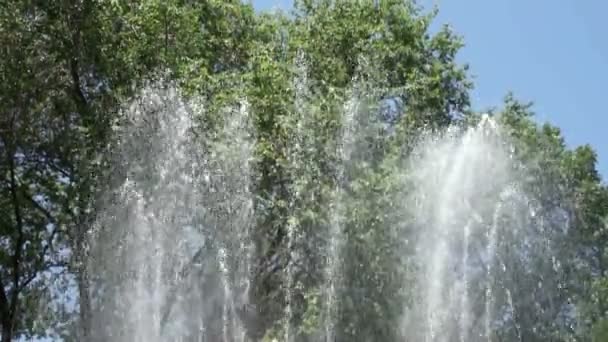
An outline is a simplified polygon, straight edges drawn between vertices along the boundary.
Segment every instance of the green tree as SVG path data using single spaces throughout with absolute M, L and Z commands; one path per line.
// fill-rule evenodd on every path
M 241 0 L 170 1 L 140 0 L 26 2 L 7 0 L 0 4 L 0 239 L 0 321 L 3 342 L 22 336 L 43 335 L 48 329 L 67 340 L 105 341 L 110 336 L 105 327 L 96 327 L 93 320 L 111 297 L 103 272 L 92 272 L 91 235 L 102 202 L 124 181 L 126 166 L 117 162 L 114 126 L 126 125 L 121 106 L 141 88 L 157 80 L 182 87 L 183 94 L 203 101 L 206 109 L 194 115 L 196 134 L 192 150 L 208 151 L 222 147 L 225 159 L 216 166 L 235 178 L 221 189 L 228 196 L 239 188 L 238 151 L 222 146 L 221 132 L 233 117 L 231 109 L 246 104 L 250 112 L 253 152 L 251 179 L 253 198 L 253 265 L 250 303 L 238 309 L 251 339 L 283 338 L 287 328 L 297 341 L 317 341 L 324 336 L 323 323 L 332 318 L 338 341 L 399 340 L 402 310 L 415 299 L 416 268 L 410 257 L 417 228 L 408 207 L 400 200 L 416 185 L 408 181 L 409 155 L 422 131 L 439 132 L 450 125 L 473 125 L 480 117 L 470 110 L 468 67 L 455 61 L 463 42 L 448 26 L 431 35 L 429 28 L 436 12 L 425 13 L 415 1 L 391 0 L 375 1 L 297 0 L 292 13 L 257 13 Z M 546 340 L 601 339 L 606 324 L 608 191 L 597 173 L 595 152 L 588 146 L 568 150 L 558 128 L 535 123 L 531 106 L 509 96 L 495 116 L 512 141 L 516 169 L 526 176 L 521 182 L 527 193 L 533 194 L 539 217 L 553 217 L 546 221 L 530 220 L 524 230 L 546 235 L 524 259 L 509 241 L 518 237 L 508 231 L 500 248 L 512 271 L 496 279 L 515 297 L 511 320 L 496 332 L 497 339 Z M 206 243 L 182 272 L 204 292 L 220 281 L 211 276 L 218 267 L 208 263 L 207 273 L 194 272 L 194 266 L 219 247 Z M 329 257 L 339 264 L 335 307 L 326 308 Z M 78 292 L 77 308 L 67 308 L 56 295 L 58 290 Z M 230 237 L 240 234 L 231 221 L 212 223 Z M 108 241 L 122 237 L 110 224 L 97 227 Z M 204 205 L 225 211 L 220 196 L 209 196 Z M 343 242 L 334 256 L 327 253 L 336 234 Z M 560 284 L 560 288 L 535 290 L 539 282 Z M 284 320 L 287 307 L 291 309 L 290 321 Z M 218 317 L 211 325 L 222 325 Z M 530 274 L 530 268 L 544 271 Z

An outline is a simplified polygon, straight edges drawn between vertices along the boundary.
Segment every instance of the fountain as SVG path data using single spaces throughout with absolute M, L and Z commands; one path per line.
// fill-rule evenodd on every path
M 219 127 L 201 129 L 206 108 L 198 102 L 185 100 L 176 88 L 156 86 L 144 90 L 125 110 L 124 120 L 117 130 L 117 178 L 122 179 L 98 218 L 91 269 L 96 276 L 97 334 L 113 341 L 209 341 L 238 342 L 255 341 L 248 330 L 258 322 L 264 311 L 249 306 L 256 255 L 253 242 L 254 214 L 251 165 L 255 143 L 247 100 L 225 109 Z M 530 278 L 531 262 L 546 252 L 556 264 L 541 207 L 527 187 L 526 169 L 513 154 L 513 145 L 492 117 L 482 116 L 476 125 L 454 126 L 440 132 L 422 131 L 412 151 L 395 159 L 398 167 L 385 176 L 399 180 L 383 192 L 390 193 L 391 208 L 376 208 L 390 228 L 382 231 L 386 242 L 404 249 L 400 261 L 387 251 L 393 272 L 415 268 L 417 276 L 390 283 L 414 289 L 407 302 L 397 303 L 388 298 L 386 305 L 399 310 L 374 307 L 380 318 L 386 312 L 400 312 L 402 319 L 388 326 L 400 340 L 437 342 L 468 341 L 525 340 L 532 327 L 523 325 L 519 299 L 523 285 L 513 276 Z M 347 205 L 357 191 L 350 183 L 358 180 L 353 168 L 383 168 L 378 152 L 367 146 L 397 138 L 399 117 L 382 111 L 378 119 L 358 87 L 348 94 L 340 119 L 334 163 L 335 182 L 326 201 L 328 217 L 324 244 L 318 246 L 324 262 L 310 267 L 324 267 L 319 285 L 322 300 L 315 332 L 308 336 L 301 331 L 302 311 L 315 312 L 302 300 L 308 292 L 301 274 L 306 261 L 304 240 L 313 233 L 303 230 L 297 215 L 311 196 L 305 191 L 316 181 L 311 171 L 316 118 L 311 117 L 306 69 L 302 67 L 296 79 L 296 113 L 291 117 L 295 136 L 288 142 L 286 159 L 293 179 L 289 194 L 285 241 L 288 257 L 271 265 L 282 281 L 284 301 L 280 320 L 273 327 L 276 341 L 343 341 L 345 328 L 359 334 L 344 315 L 349 306 L 363 308 L 369 291 L 351 280 L 369 265 L 353 263 L 350 244 L 378 233 L 378 229 L 353 219 L 360 207 Z M 349 225 L 358 225 L 362 237 L 354 236 Z M 547 280 L 539 286 L 555 287 L 560 284 Z M 536 315 L 549 315 L 544 307 Z M 384 255 L 371 256 L 378 263 Z M 411 214 L 407 220 L 400 210 Z
M 420 226 L 416 254 L 421 273 L 418 286 L 420 299 L 413 307 L 407 308 L 404 325 L 407 337 L 414 340 L 434 342 L 451 341 L 496 341 L 498 325 L 512 325 L 515 332 L 509 339 L 522 340 L 520 323 L 516 316 L 511 287 L 521 287 L 518 283 L 505 283 L 512 271 L 505 264 L 515 263 L 532 268 L 533 257 L 543 257 L 542 252 L 527 244 L 524 238 L 536 238 L 539 244 L 547 243 L 547 237 L 539 236 L 534 220 L 538 209 L 534 194 L 526 191 L 526 170 L 512 154 L 513 147 L 493 118 L 484 115 L 477 125 L 463 129 L 453 127 L 441 134 L 430 134 L 419 144 L 410 161 L 413 165 L 411 175 L 416 190 L 407 196 L 410 205 L 415 206 L 415 222 Z M 540 269 L 530 269 L 525 272 L 546 272 Z M 550 283 L 546 286 L 558 287 L 558 283 Z M 484 310 L 472 310 L 473 306 Z
M 249 236 L 252 211 L 252 200 L 249 188 L 250 175 L 248 164 L 253 146 L 248 125 L 248 104 L 242 101 L 237 108 L 225 109 L 225 126 L 205 142 L 208 150 L 198 152 L 195 142 L 196 120 L 205 113 L 202 105 L 186 101 L 175 87 L 153 86 L 142 91 L 124 112 L 125 121 L 118 129 L 117 163 L 124 174 L 124 180 L 99 216 L 94 262 L 89 266 L 102 276 L 99 283 L 100 309 L 96 316 L 99 322 L 110 320 L 107 324 L 98 324 L 99 334 L 115 341 L 184 341 L 193 340 L 235 342 L 245 341 L 245 331 L 235 308 L 248 303 L 250 263 L 252 248 Z

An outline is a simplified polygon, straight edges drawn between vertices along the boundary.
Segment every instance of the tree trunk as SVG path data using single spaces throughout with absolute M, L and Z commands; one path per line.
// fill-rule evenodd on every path
M 76 227 L 76 235 L 74 245 L 76 249 L 76 253 L 75 257 L 79 296 L 80 337 L 82 341 L 94 341 L 92 334 L 92 308 L 90 294 L 90 280 L 88 272 L 87 233 L 89 228 L 90 218 L 90 214 L 84 213 L 78 219 L 79 222 Z M 73 21 L 72 33 L 73 55 L 68 61 L 70 73 L 72 79 L 73 93 L 73 100 L 83 121 L 84 127 L 90 127 L 93 121 L 88 101 L 81 87 L 81 83 L 79 63 L 79 50 L 81 47 L 81 26 L 84 19 L 81 17 L 82 13 L 76 13 L 72 15 L 80 19 Z M 72 169 L 72 173 L 80 184 L 78 193 L 81 198 L 78 202 L 78 208 L 83 212 L 88 205 L 89 195 L 90 174 L 87 175 L 88 167 L 85 163 L 78 165 L 76 170 Z M 91 158 L 85 158 L 85 160 L 91 160 Z
M 76 233 L 74 245 L 76 251 L 75 256 L 75 268 L 78 286 L 79 298 L 80 341 L 95 341 L 92 331 L 92 306 L 90 293 L 91 285 L 88 266 L 89 262 L 89 258 L 87 233 L 89 230 L 91 218 L 89 214 L 84 213 L 79 217 L 79 221 L 76 227 Z M 88 199 L 81 198 L 79 202 L 78 206 L 82 211 L 86 208 Z M 80 192 L 82 193 L 82 188 Z
M 10 342 L 12 337 L 12 332 L 13 324 L 11 316 L 10 307 L 7 295 L 2 284 L 2 280 L 0 278 L 0 323 L 1 331 L 0 342 Z
M 0 342 L 10 342 L 12 337 L 13 321 L 9 303 L 8 298 L 5 291 L 0 279 L 0 319 L 1 333 Z
M 18 186 L 15 168 L 15 163 L 13 157 L 14 153 L 14 149 L 8 148 L 6 157 L 9 168 L 9 174 L 10 178 L 9 183 L 16 225 L 15 227 L 17 234 L 16 240 L 13 247 L 12 266 L 12 290 L 10 294 L 4 290 L 4 282 L 0 282 L 0 315 L 1 313 L 0 322 L 2 325 L 2 342 L 8 342 L 12 340 L 13 330 L 15 326 L 15 318 L 17 314 L 20 289 L 21 271 L 21 259 L 24 242 L 24 224 L 22 216 L 18 193 Z
M 12 328 L 10 322 L 3 322 L 2 325 L 2 333 L 1 342 L 11 342 L 12 338 Z
M 92 336 L 91 327 L 92 329 L 92 314 L 90 297 L 89 288 L 89 283 L 88 272 L 85 267 L 79 267 L 78 274 L 79 305 L 79 311 L 81 326 L 81 341 L 93 341 Z

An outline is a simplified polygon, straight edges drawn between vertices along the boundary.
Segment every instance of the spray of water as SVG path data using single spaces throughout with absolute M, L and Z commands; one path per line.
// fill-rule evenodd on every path
M 100 330 L 113 341 L 205 341 L 246 342 L 247 336 L 239 309 L 248 305 L 253 255 L 251 173 L 249 164 L 255 143 L 247 102 L 243 101 L 222 113 L 223 123 L 211 134 L 197 139 L 197 123 L 205 113 L 204 106 L 188 101 L 174 88 L 153 87 L 142 92 L 125 111 L 125 121 L 118 132 L 117 177 L 120 181 L 112 200 L 103 210 L 98 223 L 96 264 L 91 266 L 102 279 L 98 284 Z M 446 132 L 426 133 L 409 156 L 401 177 L 411 184 L 403 197 L 413 215 L 413 221 L 407 223 L 413 243 L 417 273 L 417 300 L 406 305 L 405 336 L 407 340 L 438 342 L 495 341 L 497 327 L 511 321 L 516 331 L 512 338 L 525 340 L 518 314 L 517 282 L 508 279 L 509 268 L 518 262 L 525 264 L 534 248 L 540 246 L 551 258 L 552 271 L 557 272 L 559 265 L 551 249 L 542 218 L 522 183 L 522 173 L 512 155 L 510 144 L 492 118 L 485 116 L 474 127 L 450 127 Z M 331 201 L 326 249 L 320 253 L 327 257 L 323 287 L 324 295 L 320 340 L 335 342 L 340 288 L 350 286 L 343 281 L 342 254 L 347 238 L 344 234 L 346 218 L 345 172 L 353 156 L 363 159 L 376 157 L 355 147 L 360 135 L 378 134 L 370 116 L 359 120 L 360 103 L 355 91 L 344 106 L 337 153 L 337 180 Z M 301 191 L 311 182 L 308 156 L 315 145 L 311 137 L 314 118 L 306 110 L 310 95 L 303 61 L 298 61 L 299 69 L 295 82 L 294 136 L 287 149 L 294 185 L 287 203 L 292 215 L 286 224 L 287 261 L 284 272 L 285 309 L 281 318 L 284 342 L 299 340 L 294 324 L 299 309 L 294 299 L 302 292 L 297 277 L 303 259 L 300 250 L 305 243 L 297 217 L 300 203 L 308 195 Z M 529 227 L 541 227 L 539 232 L 531 232 Z
M 196 122 L 205 114 L 204 107 L 193 101 L 185 101 L 181 93 L 173 87 L 154 86 L 142 91 L 124 111 L 124 121 L 117 132 L 117 178 L 125 179 L 99 216 L 95 264 L 90 267 L 104 275 L 99 291 L 105 293 L 101 298 L 97 315 L 103 321 L 104 316 L 122 317 L 122 321 L 114 321 L 106 327 L 100 326 L 100 336 L 110 336 L 113 341 L 139 341 L 143 342 L 197 340 L 245 341 L 245 332 L 234 305 L 247 305 L 251 251 L 249 223 L 252 209 L 249 187 L 249 162 L 253 144 L 247 118 L 248 107 L 246 102 L 226 110 L 226 124 L 204 146 L 195 138 Z
M 344 106 L 340 137 L 337 148 L 337 154 L 338 158 L 336 186 L 334 192 L 334 197 L 330 220 L 327 269 L 326 267 L 325 284 L 326 293 L 324 326 L 326 342 L 331 342 L 335 341 L 337 298 L 337 293 L 341 280 L 341 254 L 344 241 L 343 224 L 345 212 L 344 203 L 344 195 L 345 169 L 350 161 L 353 145 L 354 121 L 358 108 L 358 99 L 355 91 L 353 91 L 349 99 Z
M 472 319 L 474 315 L 470 311 L 471 281 L 479 278 L 486 264 L 486 323 L 485 332 L 488 339 L 492 328 L 487 323 L 492 321 L 492 291 L 493 259 L 496 252 L 496 224 L 484 224 L 484 216 L 495 210 L 500 214 L 503 199 L 494 195 L 511 187 L 516 178 L 511 169 L 512 162 L 498 128 L 491 118 L 483 117 L 477 126 L 463 130 L 454 127 L 442 134 L 431 134 L 419 144 L 412 160 L 412 174 L 415 190 L 410 196 L 413 203 L 417 203 L 416 220 L 420 226 L 418 252 L 422 274 L 419 287 L 422 292 L 420 305 L 423 313 L 424 331 L 421 341 L 448 341 L 455 337 L 462 341 L 477 340 L 471 334 L 474 329 Z M 486 248 L 479 248 L 479 244 L 485 244 Z

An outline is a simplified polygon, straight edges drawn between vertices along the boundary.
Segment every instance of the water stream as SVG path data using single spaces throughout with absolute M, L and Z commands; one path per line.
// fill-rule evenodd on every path
M 95 264 L 90 267 L 100 275 L 98 290 L 103 304 L 98 311 L 100 333 L 114 341 L 207 341 L 238 342 L 253 341 L 248 333 L 265 314 L 255 310 L 250 318 L 242 315 L 239 309 L 250 307 L 255 267 L 255 215 L 252 182 L 256 133 L 249 104 L 244 100 L 225 110 L 222 123 L 211 137 L 197 134 L 205 106 L 185 99 L 175 88 L 158 87 L 144 90 L 125 110 L 125 121 L 117 132 L 118 145 L 117 160 L 123 180 L 100 215 Z M 403 318 L 400 330 L 403 341 L 449 342 L 494 341 L 499 327 L 511 324 L 515 330 L 512 338 L 523 340 L 521 322 L 518 318 L 517 284 L 509 270 L 525 264 L 538 245 L 551 252 L 550 238 L 545 231 L 536 232 L 529 229 L 537 218 L 532 196 L 524 190 L 524 174 L 511 153 L 512 146 L 492 117 L 483 116 L 476 125 L 420 133 L 421 138 L 396 173 L 411 186 L 396 197 L 414 216 L 405 226 L 416 233 L 402 245 L 411 246 L 417 274 L 415 284 L 402 282 L 402 286 L 416 288 L 414 300 L 402 304 Z M 350 241 L 345 232 L 354 209 L 347 206 L 350 192 L 346 175 L 353 164 L 353 152 L 364 162 L 367 155 L 360 150 L 359 134 L 374 132 L 375 127 L 354 127 L 361 109 L 358 94 L 353 91 L 341 114 L 333 170 L 337 169 L 328 207 L 327 242 L 318 248 L 323 248 L 321 295 L 317 340 L 326 342 L 341 341 L 344 306 L 342 292 L 353 288 L 344 276 L 344 248 Z M 298 300 L 307 294 L 298 275 L 306 256 L 301 250 L 305 243 L 297 215 L 301 201 L 309 195 L 303 191 L 314 179 L 308 172 L 311 161 L 306 159 L 315 147 L 314 119 L 310 114 L 307 71 L 303 67 L 293 84 L 297 94 L 293 136 L 288 146 L 286 159 L 293 175 L 302 176 L 291 188 L 285 231 L 288 256 L 284 260 L 282 272 L 284 303 L 279 338 L 285 342 L 304 341 L 297 322 L 302 317 Z M 552 271 L 560 263 L 552 256 Z M 398 230 L 395 239 L 405 236 Z M 385 125 L 396 125 L 395 119 Z M 542 286 L 558 286 L 552 282 Z M 393 128 L 384 131 L 396 134 Z

